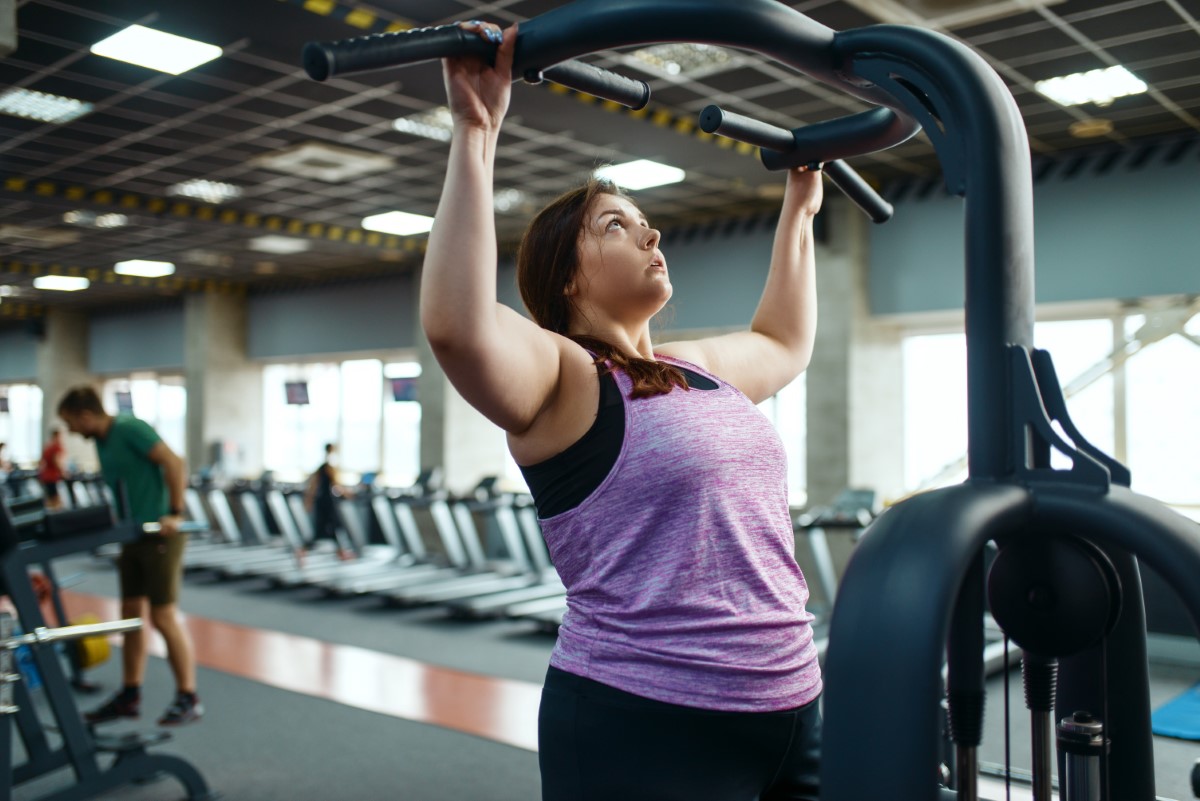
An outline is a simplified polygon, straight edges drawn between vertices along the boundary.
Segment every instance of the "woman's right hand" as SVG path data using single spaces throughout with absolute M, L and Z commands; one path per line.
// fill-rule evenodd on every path
M 501 38 L 493 67 L 477 57 L 462 57 L 443 60 L 443 72 L 448 101 L 455 128 L 475 128 L 490 132 L 498 131 L 509 104 L 512 80 L 511 74 L 517 31 L 516 23 L 503 32 L 496 24 L 473 21 L 460 24 L 465 31 L 474 32 L 486 41 L 496 41 L 496 36 Z

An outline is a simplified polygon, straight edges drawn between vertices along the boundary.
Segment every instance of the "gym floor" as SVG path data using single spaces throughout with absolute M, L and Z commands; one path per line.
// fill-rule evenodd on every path
M 300 801 L 352 797 L 366 801 L 400 798 L 428 801 L 527 801 L 540 797 L 535 737 L 538 692 L 554 639 L 522 621 L 465 622 L 448 618 L 440 608 L 393 609 L 370 597 L 334 599 L 312 589 L 276 590 L 261 580 L 219 581 L 189 573 L 182 601 L 197 648 L 200 692 L 207 712 L 204 721 L 175 731 L 174 740 L 154 749 L 188 758 L 225 799 Z M 72 614 L 93 610 L 105 619 L 117 617 L 115 574 L 107 564 L 80 556 L 57 565 Z M 1188 778 L 1192 763 L 1200 754 L 1200 743 L 1155 738 L 1158 795 L 1181 801 L 1192 798 Z M 151 660 L 144 689 L 141 720 L 110 724 L 109 731 L 149 730 L 170 699 L 173 685 L 160 649 Z M 1003 762 L 1003 683 L 998 676 L 990 684 L 983 762 Z M 1186 690 L 1200 678 L 1195 668 L 1153 667 L 1151 699 L 1155 706 Z M 1014 672 L 1011 693 L 1013 766 L 1028 768 L 1028 730 L 1018 676 Z M 126 801 L 175 801 L 182 793 L 172 779 L 153 784 L 123 788 L 101 798 Z M 88 675 L 104 686 L 100 694 L 77 697 L 82 710 L 99 703 L 119 682 L 119 651 Z M 74 781 L 65 770 L 16 789 L 14 801 L 31 801 Z M 984 792 L 1003 799 L 1003 789 Z M 1014 788 L 1013 799 L 1029 797 Z

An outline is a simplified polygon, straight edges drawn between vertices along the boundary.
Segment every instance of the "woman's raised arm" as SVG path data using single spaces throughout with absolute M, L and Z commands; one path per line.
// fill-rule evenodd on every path
M 435 355 L 453 385 L 468 402 L 507 432 L 517 434 L 529 428 L 558 384 L 560 348 L 554 336 L 496 300 L 497 248 L 493 202 L 493 182 L 495 151 L 511 88 L 511 65 L 517 30 L 515 25 L 503 33 L 494 68 L 475 58 L 446 59 L 443 66 L 448 102 L 455 123 L 443 191 L 430 236 L 421 279 L 420 308 L 421 324 Z M 497 26 L 474 22 L 463 25 L 494 41 L 501 35 Z
M 817 310 L 813 221 L 822 204 L 823 190 L 821 173 L 799 168 L 789 170 L 783 204 L 775 235 L 769 272 L 762 296 L 748 330 L 699 340 L 666 344 L 656 349 L 661 353 L 694 362 L 737 387 L 756 403 L 770 397 L 789 383 L 806 368 L 811 357 L 816 328 Z

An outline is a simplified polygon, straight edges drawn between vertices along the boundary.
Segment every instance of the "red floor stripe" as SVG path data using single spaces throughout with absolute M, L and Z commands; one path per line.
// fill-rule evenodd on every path
M 528 750 L 537 750 L 536 723 L 541 688 L 534 684 L 458 671 L 357 647 L 326 643 L 310 638 L 238 625 L 191 615 L 182 616 L 192 637 L 198 665 L 276 687 L 382 714 L 460 731 Z M 62 594 L 70 618 L 89 611 L 106 621 L 121 617 L 117 599 L 67 591 Z M 166 656 L 161 637 L 150 637 L 150 652 L 157 656 Z

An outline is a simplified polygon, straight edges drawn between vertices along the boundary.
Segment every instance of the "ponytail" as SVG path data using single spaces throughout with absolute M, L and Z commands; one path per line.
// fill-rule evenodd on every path
M 582 335 L 570 335 L 569 338 L 594 354 L 596 364 L 610 363 L 609 372 L 618 367 L 629 376 L 633 384 L 631 395 L 633 399 L 669 393 L 675 387 L 689 389 L 686 377 L 680 369 L 664 362 L 630 356 L 606 341 L 592 336 Z

